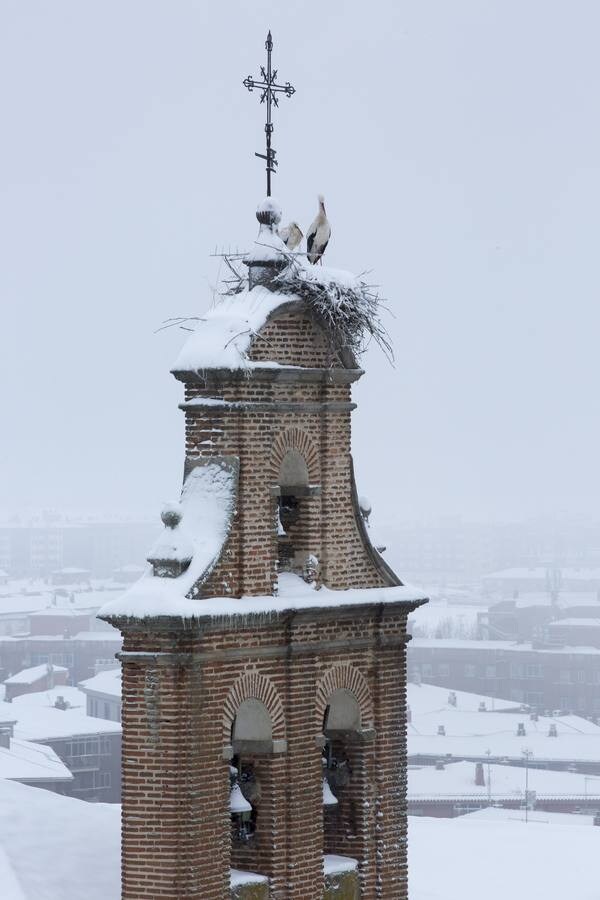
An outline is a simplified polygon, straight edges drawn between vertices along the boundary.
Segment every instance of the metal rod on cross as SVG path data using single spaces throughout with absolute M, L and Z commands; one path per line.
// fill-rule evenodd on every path
M 256 88 L 261 90 L 260 103 L 266 102 L 266 122 L 265 126 L 266 148 L 266 154 L 255 153 L 255 156 L 266 160 L 267 186 L 267 196 L 271 196 L 271 176 L 275 171 L 278 164 L 276 157 L 276 152 L 271 145 L 271 137 L 273 132 L 272 113 L 272 105 L 279 106 L 278 93 L 284 93 L 289 99 L 295 92 L 295 88 L 288 82 L 283 85 L 276 84 L 277 70 L 272 70 L 272 54 L 273 44 L 271 32 L 269 31 L 265 45 L 267 52 L 267 67 L 261 66 L 261 72 L 262 80 L 257 81 L 251 76 L 247 76 L 242 83 L 251 92 Z

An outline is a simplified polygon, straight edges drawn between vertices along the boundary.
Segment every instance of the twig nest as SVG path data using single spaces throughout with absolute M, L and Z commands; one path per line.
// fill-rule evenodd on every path
M 275 227 L 280 223 L 282 216 L 282 210 L 278 203 L 269 196 L 258 205 L 256 212 L 256 218 L 261 225 L 267 225 L 271 227 Z

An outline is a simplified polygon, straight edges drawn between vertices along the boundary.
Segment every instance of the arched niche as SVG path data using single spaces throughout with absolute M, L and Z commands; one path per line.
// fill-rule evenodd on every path
M 281 463 L 279 475 L 279 484 L 284 494 L 284 488 L 288 488 L 289 491 L 293 493 L 292 489 L 300 487 L 308 487 L 309 483 L 309 474 L 307 465 L 303 456 L 298 450 L 292 448 L 287 451 Z
M 273 731 L 271 717 L 267 708 L 263 702 L 255 698 L 248 698 L 241 703 L 237 710 L 232 725 L 232 732 L 231 736 L 234 754 L 269 752 L 273 749 Z
M 330 695 L 324 717 L 323 728 L 326 735 L 332 732 L 358 732 L 361 728 L 361 712 L 359 702 L 353 693 L 345 688 L 339 688 Z

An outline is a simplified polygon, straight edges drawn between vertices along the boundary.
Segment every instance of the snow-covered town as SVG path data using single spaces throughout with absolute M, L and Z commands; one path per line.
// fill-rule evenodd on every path
M 6 311 L 2 336 L 0 478 L 0 900 L 312 900 L 598 900 L 600 875 L 600 519 L 598 503 L 598 306 L 595 254 L 600 135 L 595 116 L 600 10 L 583 1 L 567 9 L 535 0 L 520 5 L 337 0 L 314 10 L 265 3 L 33 3 L 0 7 L 3 124 L 0 288 Z

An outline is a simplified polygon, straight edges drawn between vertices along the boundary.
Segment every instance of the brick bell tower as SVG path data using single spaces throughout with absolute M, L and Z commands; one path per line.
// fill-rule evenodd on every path
M 324 897 L 407 899 L 406 754 L 406 618 L 425 598 L 401 584 L 371 543 L 358 501 L 351 456 L 351 384 L 364 374 L 357 362 L 352 303 L 360 299 L 360 281 L 291 256 L 276 231 L 282 213 L 269 198 L 258 208 L 259 236 L 246 260 L 247 274 L 205 314 L 181 352 L 172 373 L 185 386 L 185 466 L 181 499 L 163 510 L 164 531 L 149 555 L 151 570 L 121 598 L 106 605 L 99 615 L 122 631 L 123 704 L 122 897 L 126 900 L 153 898 L 320 900 Z

